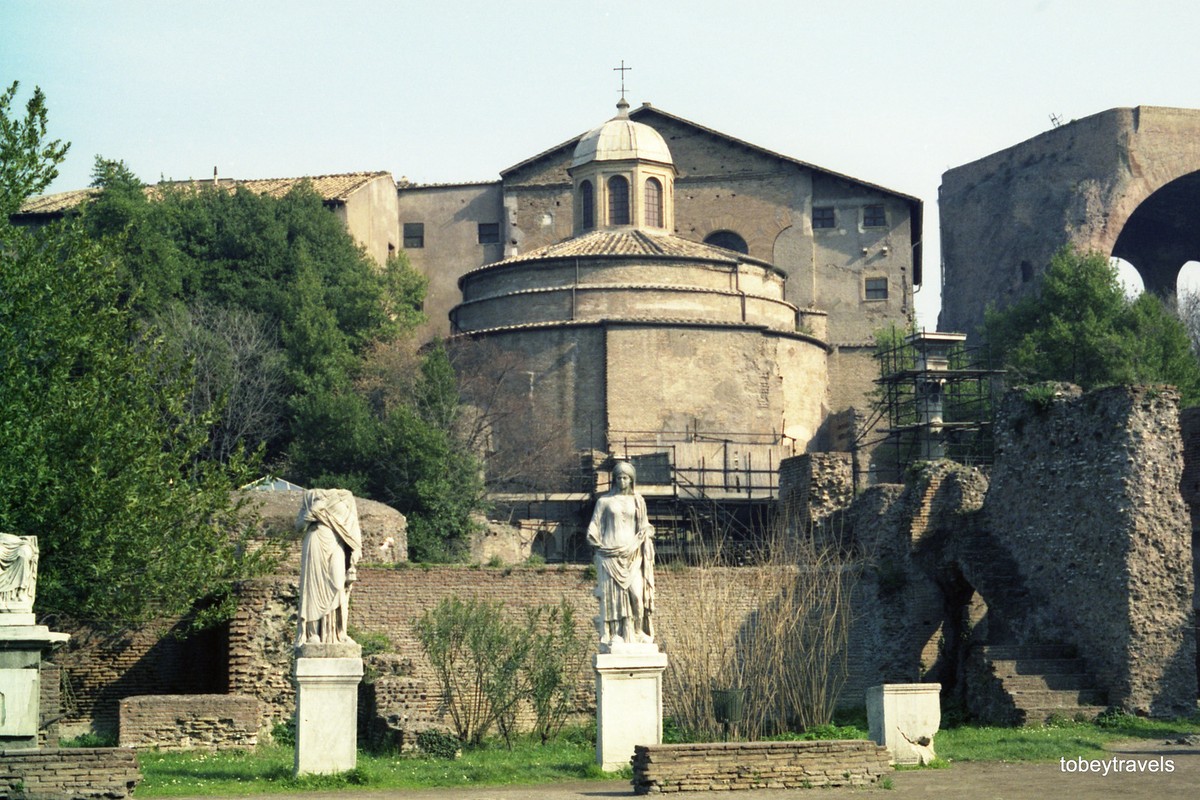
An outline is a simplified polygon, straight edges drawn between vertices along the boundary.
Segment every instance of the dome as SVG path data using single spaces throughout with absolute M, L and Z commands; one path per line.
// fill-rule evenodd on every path
M 659 133 L 648 125 L 630 120 L 628 116 L 628 105 L 623 99 L 618 105 L 618 115 L 584 135 L 579 141 L 575 149 L 571 165 L 574 168 L 593 161 L 644 160 L 673 165 L 672 157 L 665 141 Z

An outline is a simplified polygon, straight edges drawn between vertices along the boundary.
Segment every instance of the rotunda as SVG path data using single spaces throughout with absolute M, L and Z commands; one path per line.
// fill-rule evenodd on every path
M 784 300 L 785 273 L 764 260 L 674 236 L 674 165 L 665 139 L 650 126 L 630 120 L 623 98 L 616 116 L 583 136 L 576 146 L 569 171 L 573 186 L 574 237 L 474 269 L 458 280 L 463 299 L 450 313 L 455 338 L 487 343 L 501 351 L 519 354 L 528 373 L 527 398 L 533 418 L 562 421 L 573 449 L 629 456 L 664 454 L 674 480 L 713 487 L 752 489 L 751 464 L 769 481 L 780 458 L 806 451 L 826 415 L 827 374 L 824 312 L 800 310 Z M 730 480 L 730 470 L 742 470 L 747 477 Z

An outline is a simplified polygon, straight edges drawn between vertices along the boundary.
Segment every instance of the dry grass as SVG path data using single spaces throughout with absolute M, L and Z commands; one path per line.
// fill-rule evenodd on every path
M 850 595 L 858 575 L 858 564 L 843 552 L 839 544 L 808 534 L 786 537 L 783 524 L 775 527 L 779 532 L 755 556 L 756 567 L 731 568 L 716 566 L 714 558 L 697 565 L 698 600 L 692 610 L 695 624 L 675 625 L 661 633 L 672 660 L 666 678 L 676 724 L 690 739 L 716 739 L 724 732 L 714 713 L 712 690 L 739 687 L 746 689 L 743 720 L 737 733 L 752 740 L 785 730 L 798 730 L 829 723 L 839 694 L 845 683 L 847 644 L 851 618 Z M 755 600 L 749 615 L 733 611 L 747 594 Z

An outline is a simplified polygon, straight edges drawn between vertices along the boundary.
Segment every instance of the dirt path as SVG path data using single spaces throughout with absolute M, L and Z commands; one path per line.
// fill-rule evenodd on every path
M 659 796 L 693 800 L 832 800 L 851 798 L 862 800 L 926 800 L 933 798 L 967 798 L 974 800 L 1104 800 L 1117 797 L 1131 800 L 1192 799 L 1200 797 L 1200 747 L 1168 744 L 1155 740 L 1113 745 L 1107 758 L 1120 760 L 1122 768 L 1130 761 L 1174 767 L 1170 772 L 1116 772 L 1111 767 L 1108 776 L 1101 773 L 1064 772 L 1062 763 L 959 763 L 948 769 L 901 771 L 891 775 L 892 788 L 781 790 L 765 790 L 748 792 L 688 793 Z M 583 800 L 633 797 L 629 783 L 622 781 L 562 783 L 531 787 L 491 787 L 397 791 L 345 791 L 303 794 L 302 800 Z

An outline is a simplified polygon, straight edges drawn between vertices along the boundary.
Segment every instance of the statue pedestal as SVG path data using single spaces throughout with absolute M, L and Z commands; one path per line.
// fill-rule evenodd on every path
M 355 769 L 357 754 L 357 729 L 358 687 L 363 675 L 361 649 L 356 645 L 306 645 L 298 649 L 294 676 L 296 688 L 296 733 L 295 774 L 331 774 Z M 326 649 L 333 651 L 328 655 L 312 657 L 310 653 Z
M 629 765 L 636 745 L 660 744 L 662 739 L 662 677 L 668 662 L 666 654 L 659 652 L 655 644 L 625 644 L 612 647 L 615 652 L 602 652 L 593 657 L 596 680 L 597 731 L 597 763 L 606 771 L 616 770 Z
M 0 749 L 32 749 L 38 747 L 38 733 L 40 725 L 40 667 L 43 654 L 65 643 L 69 638 L 68 634 L 51 632 L 48 627 L 34 624 L 33 614 L 0 613 Z
M 868 688 L 866 694 L 870 739 L 887 748 L 896 764 L 927 764 L 935 758 L 933 739 L 940 726 L 940 683 L 922 684 L 882 684 Z

